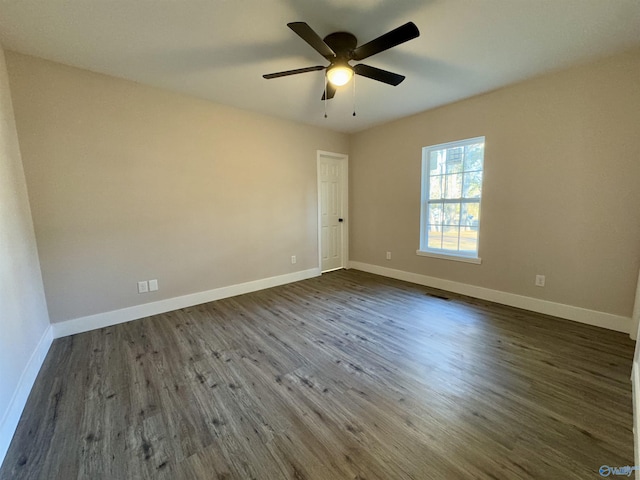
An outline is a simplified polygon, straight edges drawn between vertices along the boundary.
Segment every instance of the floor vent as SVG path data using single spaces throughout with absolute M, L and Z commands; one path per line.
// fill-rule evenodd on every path
M 445 296 L 431 293 L 426 293 L 426 295 L 431 297 L 443 300 L 448 301 L 451 299 Z

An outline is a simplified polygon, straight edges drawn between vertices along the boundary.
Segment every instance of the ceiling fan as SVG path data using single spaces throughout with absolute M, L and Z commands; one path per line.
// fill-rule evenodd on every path
M 344 85 L 350 81 L 354 74 L 359 75 L 391 85 L 396 86 L 404 80 L 405 76 L 364 64 L 350 65 L 349 61 L 359 61 L 408 41 L 419 36 L 419 30 L 413 22 L 409 22 L 361 46 L 357 46 L 357 39 L 353 34 L 346 32 L 337 32 L 329 34 L 323 40 L 306 22 L 293 22 L 286 25 L 331 63 L 327 66 L 321 65 L 285 71 L 263 75 L 264 79 L 270 79 L 309 72 L 326 70 L 326 87 L 321 100 L 334 98 L 336 87 Z

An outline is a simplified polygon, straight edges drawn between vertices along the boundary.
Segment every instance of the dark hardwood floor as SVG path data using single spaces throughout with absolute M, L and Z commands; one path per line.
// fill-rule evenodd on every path
M 597 479 L 600 465 L 633 465 L 632 408 L 630 377 L 633 343 L 626 335 L 438 291 L 353 270 L 335 272 L 301 282 L 168 313 L 55 341 L 37 380 L 0 473 L 0 479 L 466 479 Z

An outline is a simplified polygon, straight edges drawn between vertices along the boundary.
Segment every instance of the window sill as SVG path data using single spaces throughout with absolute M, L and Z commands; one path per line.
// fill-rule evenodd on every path
M 469 257 L 460 255 L 456 255 L 440 253 L 428 251 L 417 250 L 416 253 L 419 256 L 423 256 L 437 258 L 446 260 L 450 260 L 462 262 L 476 264 L 481 264 L 481 258 L 475 257 Z

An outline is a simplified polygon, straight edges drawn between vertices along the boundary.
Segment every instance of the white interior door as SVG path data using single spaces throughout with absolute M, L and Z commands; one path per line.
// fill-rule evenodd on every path
M 347 157 L 343 155 L 333 154 L 325 152 L 318 152 L 318 159 L 319 218 L 319 244 L 321 271 L 325 272 L 345 267 L 346 233 L 346 218 L 344 214 L 346 210 L 346 167 Z

